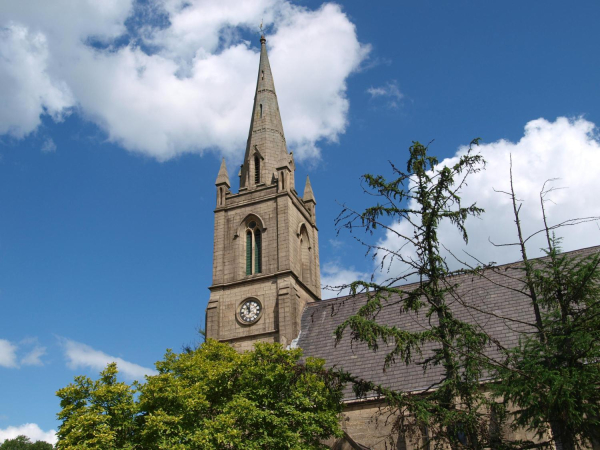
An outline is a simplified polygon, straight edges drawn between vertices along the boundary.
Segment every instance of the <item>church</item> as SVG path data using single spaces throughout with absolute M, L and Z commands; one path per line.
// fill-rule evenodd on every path
M 336 327 L 356 312 L 365 300 L 365 296 L 343 297 L 321 301 L 319 252 L 315 197 L 308 177 L 301 197 L 296 190 L 294 155 L 288 152 L 264 36 L 261 36 L 260 63 L 245 155 L 239 173 L 239 191 L 232 192 L 229 174 L 223 159 L 216 181 L 216 201 L 214 231 L 213 274 L 205 323 L 206 336 L 230 344 L 239 351 L 250 350 L 256 341 L 274 342 L 302 348 L 305 356 L 322 357 L 330 367 L 342 368 L 356 376 L 393 388 L 416 393 L 425 390 L 440 377 L 439 371 L 431 370 L 424 374 L 420 366 L 398 363 L 383 371 L 385 350 L 374 353 L 364 345 L 344 339 L 336 345 L 333 334 Z M 464 277 L 459 280 L 462 293 L 477 309 L 468 311 L 459 305 L 453 305 L 461 319 L 485 326 L 486 331 L 506 347 L 514 347 L 533 313 L 530 306 L 519 293 L 519 280 L 512 278 L 513 286 L 507 286 L 500 270 L 485 278 Z M 342 424 L 344 438 L 329 444 L 336 449 L 406 449 L 416 445 L 399 437 L 390 441 L 390 426 L 380 417 L 381 398 L 357 398 L 347 389 Z M 380 323 L 414 331 L 427 326 L 424 318 L 400 313 L 400 301 L 384 309 L 377 318 Z M 599 246 L 573 252 L 584 256 L 600 251 Z M 533 438 L 528 433 L 506 429 L 515 438 Z M 516 264 L 508 264 L 498 269 L 507 270 Z M 423 442 L 419 448 L 428 448 Z
M 217 199 L 215 212 L 213 274 L 210 298 L 206 312 L 206 336 L 228 343 L 241 350 L 250 349 L 255 341 L 278 342 L 286 346 L 299 336 L 301 317 L 306 305 L 321 300 L 320 274 L 315 199 L 308 177 L 302 197 L 295 189 L 295 167 L 293 154 L 288 152 L 273 79 L 266 48 L 266 39 L 262 36 L 260 62 L 249 133 L 244 160 L 239 171 L 239 193 L 232 193 L 228 171 L 223 160 L 216 182 Z

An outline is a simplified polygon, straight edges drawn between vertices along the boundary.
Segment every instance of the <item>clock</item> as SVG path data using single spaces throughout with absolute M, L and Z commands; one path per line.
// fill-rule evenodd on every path
M 239 309 L 238 315 L 239 319 L 242 324 L 251 324 L 256 322 L 259 318 L 262 312 L 262 306 L 260 302 L 256 299 L 252 298 L 247 300 L 242 303 Z

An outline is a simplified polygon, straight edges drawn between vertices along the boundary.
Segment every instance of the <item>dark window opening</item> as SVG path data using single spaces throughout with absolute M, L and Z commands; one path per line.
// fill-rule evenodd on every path
M 251 231 L 247 231 L 246 236 L 246 275 L 251 275 L 252 273 L 252 235 Z
M 260 158 L 257 156 L 255 156 L 255 161 L 254 159 L 255 165 L 255 184 L 259 184 L 260 182 Z
M 264 71 L 261 71 L 261 72 L 262 77 L 261 77 L 264 81 Z
M 260 116 L 258 117 L 262 118 L 263 116 L 263 106 L 262 104 L 258 105 L 260 106 Z
M 260 230 L 256 229 L 254 234 L 255 242 L 255 273 L 261 273 L 262 271 L 261 259 L 262 253 L 262 239 Z
M 248 223 L 246 233 L 246 275 L 262 273 L 262 234 L 255 220 Z
M 304 227 L 301 232 L 300 243 L 300 255 L 301 259 L 300 264 L 300 279 L 306 284 L 312 283 L 311 270 L 311 256 L 310 252 L 309 241 L 306 229 Z

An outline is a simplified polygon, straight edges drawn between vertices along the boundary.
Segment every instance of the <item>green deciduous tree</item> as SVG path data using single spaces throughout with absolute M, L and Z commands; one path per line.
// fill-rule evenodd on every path
M 58 438 L 57 449 L 89 448 L 104 449 L 132 449 L 136 426 L 135 422 L 138 411 L 138 406 L 134 397 L 137 388 L 117 380 L 117 367 L 115 363 L 110 363 L 102 373 L 97 381 L 84 376 L 75 377 L 75 382 L 57 392 L 62 410 L 58 414 L 58 419 L 62 421 L 57 434 Z
M 59 430 L 59 449 L 82 448 L 112 448 L 117 435 L 125 437 L 121 430 L 127 430 L 126 439 L 121 448 L 166 449 L 324 449 L 321 440 L 340 435 L 339 416 L 341 409 L 341 382 L 337 374 L 324 368 L 324 361 L 308 358 L 301 362 L 301 349 L 287 350 L 277 344 L 257 344 L 252 352 L 238 353 L 228 345 L 209 340 L 195 349 L 178 354 L 168 351 L 163 360 L 157 363 L 158 375 L 147 377 L 146 383 L 137 385 L 138 397 L 131 397 L 135 388 L 124 389 L 127 395 L 119 396 L 117 404 L 127 397 L 122 410 L 132 414 L 121 414 L 120 419 L 112 422 L 101 436 L 83 431 L 88 423 L 109 423 L 99 421 L 96 415 L 98 409 L 92 408 L 96 392 L 115 385 L 111 376 L 117 373 L 112 364 L 96 383 L 79 376 L 74 384 L 60 391 L 63 409 L 59 416 L 63 422 Z
M 42 441 L 31 442 L 29 438 L 23 435 L 20 435 L 13 439 L 6 439 L 0 446 L 0 450 L 52 450 L 53 448 L 52 444 Z

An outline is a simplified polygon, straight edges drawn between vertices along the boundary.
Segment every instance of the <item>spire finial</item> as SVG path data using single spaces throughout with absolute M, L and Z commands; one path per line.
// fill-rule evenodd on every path
M 259 27 L 261 36 L 260 39 L 261 44 L 265 44 L 266 43 L 266 39 L 264 35 L 263 26 L 263 21 L 261 18 L 261 23 Z

